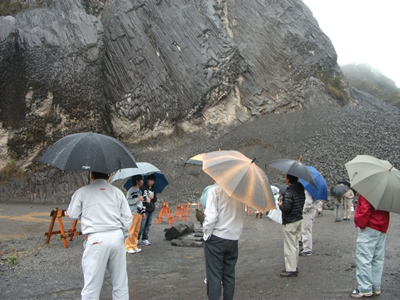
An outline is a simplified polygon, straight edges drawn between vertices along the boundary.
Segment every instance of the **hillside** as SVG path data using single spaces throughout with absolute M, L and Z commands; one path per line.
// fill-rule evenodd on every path
M 346 78 L 353 87 L 374 96 L 399 108 L 400 108 L 400 88 L 397 87 L 394 81 L 387 77 L 377 70 L 366 64 L 353 64 L 355 63 L 341 66 L 342 71 Z
M 297 159 L 301 154 L 305 162 L 322 170 L 330 183 L 345 176 L 343 162 L 362 152 L 398 163 L 399 128 L 398 111 L 389 104 L 381 105 L 374 97 L 351 88 L 337 64 L 337 56 L 330 40 L 321 30 L 311 11 L 299 0 L 234 1 L 230 0 L 212 1 L 76 0 L 42 0 L 39 7 L 34 6 L 12 16 L 0 16 L 0 171 L 15 175 L 0 181 L 0 202 L 67 203 L 73 191 L 87 182 L 85 172 L 62 172 L 37 162 L 44 151 L 60 138 L 71 133 L 93 131 L 116 137 L 129 146 L 137 160 L 155 163 L 167 176 L 171 184 L 162 196 L 171 201 L 195 200 L 208 180 L 198 167 L 184 165 L 184 161 L 195 154 L 221 149 L 236 149 L 251 157 L 257 157 L 257 162 L 262 168 L 270 160 L 282 157 Z M 282 181 L 282 175 L 267 169 L 272 181 Z

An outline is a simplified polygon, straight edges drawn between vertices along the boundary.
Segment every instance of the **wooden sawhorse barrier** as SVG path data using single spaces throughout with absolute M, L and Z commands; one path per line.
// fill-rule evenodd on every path
M 174 216 L 173 223 L 174 221 L 179 219 L 179 215 L 180 217 L 181 215 L 182 221 L 186 221 L 187 219 L 185 214 L 185 210 L 186 208 L 187 210 L 187 205 L 185 209 L 185 206 L 183 205 L 178 205 L 177 210 Z
M 184 208 L 186 211 L 189 218 L 190 216 L 190 207 L 191 203 L 189 202 L 184 204 Z
M 63 226 L 62 217 L 67 216 L 66 210 L 60 210 L 57 208 L 53 210 L 52 210 L 50 214 L 51 218 L 52 217 L 50 225 L 48 232 L 45 233 L 45 236 L 47 236 L 46 240 L 46 244 L 49 244 L 51 236 L 53 235 L 60 234 L 61 237 L 63 241 L 64 247 L 64 248 L 68 248 L 68 244 L 66 239 L 69 238 L 69 241 L 72 241 L 73 237 L 81 235 L 82 233 L 76 231 L 77 222 L 79 222 L 76 220 L 74 221 L 71 229 L 65 231 Z M 58 231 L 53 231 L 54 226 L 56 218 L 58 219 L 60 230 Z
M 170 210 L 168 202 L 164 202 L 162 208 L 158 217 L 157 220 L 156 224 L 161 223 L 163 219 L 163 216 L 166 214 L 169 226 L 170 225 L 174 222 L 173 221 L 172 216 Z

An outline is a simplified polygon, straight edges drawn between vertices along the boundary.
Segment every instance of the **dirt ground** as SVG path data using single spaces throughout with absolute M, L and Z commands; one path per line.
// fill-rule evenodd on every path
M 325 211 L 323 217 L 317 217 L 314 223 L 314 244 L 313 255 L 309 257 L 299 257 L 299 276 L 295 278 L 280 278 L 279 273 L 284 268 L 282 227 L 268 218 L 256 219 L 254 214 L 246 216 L 243 233 L 239 242 L 239 257 L 236 269 L 236 282 L 235 299 L 343 299 L 350 298 L 349 294 L 357 285 L 355 277 L 355 261 L 354 257 L 356 236 L 353 220 L 334 223 L 332 211 Z M 45 246 L 44 234 L 48 229 L 50 221 L 49 212 L 56 207 L 47 205 L 14 205 L 0 204 L 0 257 L 0 299 L 79 299 L 83 282 L 80 262 L 83 250 L 83 235 L 69 242 L 69 248 L 65 249 L 60 239 L 53 235 L 49 246 Z M 150 233 L 151 246 L 141 246 L 143 251 L 138 254 L 127 255 L 127 264 L 131 299 L 206 299 L 205 273 L 203 248 L 173 247 L 164 237 L 164 228 L 168 225 L 165 219 L 162 224 L 156 224 L 155 216 Z M 379 299 L 400 299 L 400 272 L 399 268 L 400 254 L 398 247 L 400 240 L 400 215 L 392 214 L 386 245 L 386 258 L 382 282 L 382 293 Z M 106 274 L 101 295 L 101 299 L 110 299 L 112 287 L 109 274 Z M 6 258 L 13 256 L 17 257 L 17 264 L 10 264 Z M 72 222 L 65 218 L 64 224 L 69 228 Z M 189 219 L 198 225 L 193 212 Z M 172 207 L 173 215 L 176 207 Z

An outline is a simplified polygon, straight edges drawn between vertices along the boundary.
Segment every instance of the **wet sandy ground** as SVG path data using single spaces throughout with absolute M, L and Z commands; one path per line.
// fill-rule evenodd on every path
M 348 299 L 352 289 L 356 288 L 354 251 L 357 232 L 352 221 L 333 222 L 333 212 L 325 211 L 323 217 L 316 218 L 314 225 L 314 242 L 313 257 L 299 257 L 299 276 L 295 278 L 280 278 L 279 273 L 284 268 L 283 251 L 282 226 L 265 218 L 256 220 L 254 214 L 246 216 L 244 229 L 239 244 L 239 257 L 236 269 L 236 282 L 235 299 Z M 4 259 L 0 263 L 0 299 L 79 299 L 83 282 L 80 264 L 84 237 L 80 236 L 69 242 L 69 248 L 65 249 L 61 241 L 54 235 L 46 248 L 44 234 L 48 229 L 50 221 L 50 212 L 56 206 L 46 205 L 12 205 L 0 204 L 0 256 L 14 255 L 18 257 L 18 264 L 11 266 Z M 168 226 L 165 218 L 162 224 L 155 224 L 156 218 L 154 216 L 150 236 L 151 246 L 142 246 L 142 253 L 127 256 L 127 264 L 131 299 L 206 299 L 204 257 L 202 248 L 173 247 L 164 237 L 164 228 Z M 382 282 L 382 294 L 378 299 L 400 299 L 400 249 L 400 215 L 392 214 L 386 245 L 386 259 Z M 109 274 L 106 274 L 101 295 L 101 299 L 110 299 L 112 287 Z M 63 217 L 65 228 L 70 228 L 72 222 Z M 189 219 L 197 224 L 193 212 Z M 176 207 L 171 208 L 173 215 Z

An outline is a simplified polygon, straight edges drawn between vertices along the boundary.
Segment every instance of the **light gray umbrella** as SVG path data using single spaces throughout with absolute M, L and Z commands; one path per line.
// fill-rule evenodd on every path
M 274 168 L 282 171 L 287 174 L 300 178 L 309 183 L 317 189 L 319 189 L 318 188 L 312 176 L 310 171 L 305 165 L 298 161 L 289 159 L 280 159 L 269 162 L 268 165 Z
M 385 160 L 381 160 L 369 155 L 359 155 L 345 164 L 350 180 L 352 187 L 372 204 L 375 209 L 393 212 L 400 213 L 400 171 L 395 168 L 391 163 Z
M 335 196 L 336 197 L 341 197 L 346 193 L 348 189 L 346 185 L 342 184 L 337 184 L 337 185 L 331 188 L 331 195 Z
M 125 179 L 130 178 L 135 175 L 148 175 L 154 173 L 161 173 L 161 171 L 156 167 L 150 163 L 144 162 L 138 162 L 136 168 L 127 168 L 118 170 L 113 177 L 112 182 Z
M 88 170 L 105 174 L 109 174 L 117 170 L 125 168 L 134 168 L 136 165 L 134 158 L 126 146 L 114 138 L 104 135 L 90 132 L 88 133 L 80 133 L 68 135 L 59 140 L 48 149 L 39 161 L 43 163 L 47 163 L 65 171 L 70 170 Z

